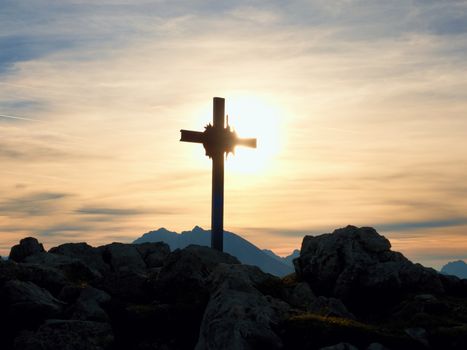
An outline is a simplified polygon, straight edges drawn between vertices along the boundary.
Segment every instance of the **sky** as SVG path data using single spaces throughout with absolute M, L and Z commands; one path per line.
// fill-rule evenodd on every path
M 10 247 L 26 236 L 35 236 L 49 248 L 65 242 L 86 241 L 94 246 L 115 241 L 130 242 L 146 232 L 161 227 L 176 231 L 189 230 L 196 225 L 210 227 L 211 164 L 200 145 L 179 142 L 180 129 L 201 130 L 212 118 L 212 97 L 225 97 L 229 121 L 242 137 L 258 137 L 258 150 L 239 149 L 226 160 L 225 227 L 262 248 L 284 255 L 300 247 L 303 236 L 324 233 L 346 225 L 371 226 L 390 239 L 393 248 L 414 261 L 439 269 L 446 262 L 467 257 L 467 1 L 416 0 L 410 1 L 339 0 L 293 1 L 172 1 L 104 0 L 100 1 L 0 0 L 0 255 L 8 255 Z

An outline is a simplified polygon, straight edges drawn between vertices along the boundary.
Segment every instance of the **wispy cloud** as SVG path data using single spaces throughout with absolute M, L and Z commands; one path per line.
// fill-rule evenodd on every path
M 12 227 L 21 226 L 16 217 L 31 216 L 27 232 L 34 232 L 34 225 L 50 236 L 50 242 L 60 240 L 60 234 L 82 234 L 90 240 L 108 237 L 111 225 L 115 236 L 143 233 L 159 225 L 178 229 L 209 223 L 210 199 L 210 164 L 201 150 L 179 145 L 179 128 L 199 128 L 211 118 L 210 97 L 220 94 L 235 104 L 235 95 L 266 96 L 268 103 L 282 107 L 283 147 L 268 172 L 247 177 L 226 173 L 226 223 L 251 233 L 259 246 L 270 244 L 272 235 L 276 246 L 297 245 L 304 234 L 325 232 L 348 223 L 373 225 L 400 234 L 459 227 L 467 210 L 465 120 L 466 101 L 467 7 L 464 1 L 287 1 L 260 1 L 210 2 L 196 1 L 157 2 L 112 0 L 63 2 L 40 0 L 29 2 L 3 1 L 0 16 L 0 115 L 41 120 L 39 124 L 28 120 L 0 117 L 2 175 L 0 208 Z M 16 185 L 25 182 L 29 193 L 80 193 L 76 197 L 36 200 L 37 210 Z M 38 217 L 54 210 L 62 226 L 52 227 Z
M 37 193 L 32 193 L 18 197 L 5 200 L 0 202 L 0 215 L 2 216 L 25 217 L 50 215 L 56 211 L 59 204 L 61 202 L 66 198 L 72 196 L 70 193 L 42 192 Z
M 145 209 L 135 208 L 120 208 L 98 207 L 94 207 L 91 206 L 87 207 L 83 207 L 76 210 L 75 212 L 79 214 L 90 215 L 118 216 L 129 216 L 140 215 L 148 213 L 149 211 Z
M 89 231 L 93 231 L 93 227 L 89 225 L 85 225 L 81 224 L 79 225 L 61 224 L 57 224 L 45 228 L 39 229 L 34 232 L 39 235 L 45 237 L 60 237 L 60 239 L 72 237 L 76 237 L 76 235 L 82 235 L 89 232 Z
M 429 228 L 443 228 L 457 226 L 462 226 L 467 225 L 467 217 L 457 217 L 455 218 L 446 218 L 435 220 L 420 221 L 406 222 L 397 222 L 382 224 L 374 224 L 375 228 L 383 232 L 390 232 L 392 231 L 397 232 L 402 231 L 404 232 Z

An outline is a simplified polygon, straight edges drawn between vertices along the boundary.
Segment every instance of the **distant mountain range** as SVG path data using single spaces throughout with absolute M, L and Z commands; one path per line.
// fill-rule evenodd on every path
M 283 258 L 275 254 L 269 250 L 262 250 L 251 243 L 232 232 L 224 231 L 224 251 L 238 258 L 243 264 L 255 265 L 265 272 L 278 276 L 284 276 L 294 272 L 292 260 L 299 256 L 299 251 L 295 250 L 290 256 Z M 210 246 L 211 242 L 210 230 L 205 230 L 196 225 L 191 231 L 185 231 L 181 233 L 173 232 L 163 228 L 143 234 L 140 238 L 136 239 L 133 243 L 154 242 L 162 241 L 168 244 L 172 250 L 184 248 L 191 244 L 206 246 Z
M 458 277 L 460 278 L 467 279 L 467 264 L 465 261 L 460 260 L 456 261 L 450 262 L 443 266 L 441 270 L 441 273 L 449 275 L 453 275 Z

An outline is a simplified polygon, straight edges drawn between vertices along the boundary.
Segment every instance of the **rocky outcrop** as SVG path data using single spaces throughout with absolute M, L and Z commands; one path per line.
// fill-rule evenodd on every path
M 275 333 L 274 328 L 287 316 L 290 306 L 283 301 L 263 295 L 257 287 L 274 276 L 265 274 L 257 267 L 242 265 L 234 265 L 220 264 L 211 275 L 208 283 L 211 288 L 211 297 L 205 311 L 200 331 L 200 337 L 196 349 L 200 350 L 219 349 L 282 349 L 282 342 L 279 336 Z
M 63 310 L 65 304 L 51 295 L 49 291 L 38 286 L 31 282 L 25 282 L 17 280 L 10 280 L 4 284 L 1 292 L 2 304 L 6 305 L 3 310 L 5 314 L 3 316 L 11 322 L 15 328 L 20 328 L 37 325 L 42 321 L 49 318 L 58 317 Z
M 306 236 L 303 240 L 300 257 L 294 260 L 297 276 L 302 280 L 307 282 L 314 291 L 320 295 L 331 296 L 342 300 L 345 304 L 355 308 L 382 306 L 388 306 L 395 302 L 408 293 L 426 292 L 437 294 L 444 292 L 444 287 L 438 273 L 434 270 L 412 263 L 401 254 L 390 250 L 391 244 L 385 237 L 380 235 L 372 228 L 348 226 L 345 228 L 336 230 L 331 234 L 325 234 L 317 236 Z
M 0 308 L 4 321 L 0 331 L 3 349 L 133 349 L 137 350 L 150 349 L 316 349 L 330 347 L 336 349 L 421 349 L 427 346 L 433 349 L 467 349 L 467 296 L 464 281 L 452 276 L 437 275 L 431 270 L 410 262 L 400 254 L 391 251 L 389 242 L 372 229 L 348 227 L 323 236 L 305 238 L 300 257 L 296 260 L 297 273 L 281 278 L 265 273 L 257 267 L 242 264 L 233 256 L 201 246 L 191 246 L 171 252 L 165 243 L 127 244 L 114 243 L 95 248 L 83 243 L 64 244 L 44 252 L 39 242 L 32 240 L 20 243 L 18 260 L 0 261 Z
M 202 246 L 191 245 L 184 249 L 177 249 L 168 256 L 155 282 L 154 288 L 159 297 L 164 301 L 171 302 L 186 303 L 200 305 L 206 303 L 209 294 L 207 284 L 207 279 L 215 267 L 220 263 L 233 264 L 241 264 L 236 258 L 226 253 L 219 252 L 210 248 Z M 190 293 L 185 292 L 190 290 Z
M 109 303 L 112 297 L 107 293 L 101 290 L 97 289 L 93 287 L 86 287 L 81 290 L 78 298 L 73 305 L 71 309 L 71 319 L 91 321 L 105 322 L 109 322 L 109 317 L 105 311 L 104 312 L 103 306 Z
M 63 272 L 56 268 L 43 265 L 20 263 L 19 264 L 13 261 L 5 261 L 0 264 L 0 287 L 7 281 L 15 279 L 22 281 L 28 281 L 48 290 L 54 295 L 58 294 L 63 287 L 68 283 L 68 281 Z
M 103 259 L 102 252 L 99 248 L 95 248 L 91 246 L 86 243 L 68 243 L 55 247 L 51 248 L 48 252 L 57 256 L 62 256 L 79 260 L 91 269 L 100 272 L 101 274 L 106 273 L 109 269 L 109 265 L 105 263 Z
M 141 255 L 135 245 L 131 244 L 117 243 L 113 243 L 102 247 L 104 262 L 105 261 L 108 263 L 113 271 L 126 271 L 130 270 L 135 271 L 141 271 L 145 269 L 146 265 Z
M 148 268 L 155 268 L 162 267 L 166 258 L 170 254 L 170 250 L 169 246 L 165 243 L 161 242 L 146 242 L 135 245 L 137 249 L 141 255 Z
M 37 239 L 32 237 L 27 237 L 22 239 L 19 244 L 12 247 L 10 252 L 9 259 L 18 262 L 22 262 L 25 258 L 29 256 L 37 253 L 44 252 L 43 245 L 39 243 Z

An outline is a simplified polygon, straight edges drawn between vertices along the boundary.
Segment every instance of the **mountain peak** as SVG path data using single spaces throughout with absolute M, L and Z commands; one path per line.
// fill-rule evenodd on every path
M 465 261 L 461 260 L 460 260 L 449 262 L 441 268 L 441 273 L 449 275 L 453 275 L 458 277 L 461 278 L 467 278 L 467 265 Z
M 192 229 L 192 232 L 196 233 L 205 232 L 207 231 L 205 230 L 201 227 L 197 225 Z
M 245 239 L 232 232 L 224 231 L 224 252 L 228 253 L 236 257 L 244 264 L 255 265 L 264 271 L 277 276 L 284 276 L 293 272 L 293 268 L 291 264 L 272 253 L 266 253 Z M 210 247 L 211 243 L 210 231 L 197 225 L 190 231 L 184 231 L 180 234 L 174 233 L 168 234 L 160 229 L 156 231 L 152 231 L 135 240 L 134 243 L 153 242 L 161 241 L 167 243 L 172 250 L 178 249 L 182 249 L 192 244 Z

